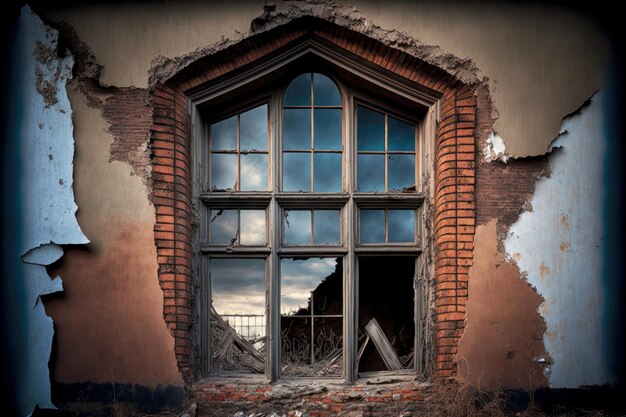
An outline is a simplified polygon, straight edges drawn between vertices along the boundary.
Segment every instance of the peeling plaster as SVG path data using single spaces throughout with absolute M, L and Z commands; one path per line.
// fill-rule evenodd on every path
M 551 175 L 538 181 L 531 201 L 532 209 L 521 214 L 519 220 L 512 225 L 504 242 L 507 254 L 515 261 L 530 283 L 544 299 L 538 310 L 546 322 L 545 346 L 553 361 L 549 375 L 550 387 L 566 388 L 615 382 L 614 370 L 609 369 L 610 359 L 606 356 L 608 335 L 603 330 L 603 308 L 606 297 L 602 281 L 602 256 L 604 247 L 602 226 L 603 164 L 606 142 L 604 129 L 604 92 L 599 92 L 578 112 L 563 120 L 560 135 L 550 147 L 555 150 L 549 156 Z
M 48 366 L 54 332 L 52 320 L 47 314 L 40 300 L 41 296 L 64 290 L 60 277 L 50 279 L 45 267 L 63 256 L 62 244 L 83 244 L 89 241 L 83 233 L 74 216 L 78 206 L 74 203 L 73 182 L 73 159 L 74 151 L 72 113 L 64 85 L 70 77 L 73 60 L 71 56 L 57 57 L 58 33 L 45 25 L 26 5 L 21 10 L 15 44 L 22 47 L 15 52 L 16 68 L 31 69 L 20 71 L 15 82 L 21 95 L 15 99 L 21 116 L 16 137 L 11 139 L 19 143 L 21 168 L 19 186 L 21 197 L 22 233 L 19 251 L 21 258 L 19 278 L 23 278 L 23 290 L 27 309 L 13 312 L 23 324 L 21 345 L 23 349 L 15 360 L 19 365 L 16 378 L 17 410 L 21 416 L 29 415 L 37 405 L 42 408 L 55 408 L 51 401 L 50 376 Z
M 485 145 L 483 151 L 483 155 L 486 162 L 492 162 L 498 160 L 502 162 L 507 163 L 508 157 L 505 151 L 505 145 L 503 140 L 496 132 L 492 132 L 486 140 Z

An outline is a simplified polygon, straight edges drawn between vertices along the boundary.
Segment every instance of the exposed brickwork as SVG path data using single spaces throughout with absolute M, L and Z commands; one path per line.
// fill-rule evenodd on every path
M 458 84 L 445 91 L 441 104 L 442 112 L 437 134 L 435 178 L 435 218 L 434 222 L 435 246 L 435 316 L 436 344 L 435 348 L 436 362 L 435 368 L 438 376 L 443 377 L 455 376 L 456 371 L 454 356 L 465 325 L 465 307 L 468 296 L 468 273 L 473 261 L 473 240 L 475 224 L 475 145 L 474 132 L 476 117 L 476 103 L 473 91 L 469 87 Z
M 103 117 L 109 124 L 108 130 L 113 136 L 114 140 L 110 147 L 111 160 L 129 163 L 133 169 L 133 173 L 147 181 L 150 175 L 150 157 L 147 147 L 153 116 L 149 100 L 149 94 L 147 90 L 134 88 L 109 88 L 100 86 L 94 79 L 82 78 L 78 80 L 81 88 L 85 93 L 90 105 L 100 109 Z
M 295 386 L 269 386 L 264 383 L 250 383 L 239 381 L 235 382 L 225 382 L 201 383 L 194 385 L 193 392 L 201 407 L 199 411 L 200 415 L 211 415 L 216 409 L 223 413 L 218 415 L 230 416 L 239 410 L 250 414 L 256 412 L 276 412 L 281 415 L 293 410 L 307 411 L 314 417 L 330 417 L 353 411 L 356 415 L 366 417 L 397 415 L 404 411 L 405 413 L 423 411 L 425 397 L 429 396 L 429 386 L 409 381 L 405 382 L 381 385 L 332 386 L 312 384 L 303 388 Z
M 159 267 L 159 281 L 164 294 L 164 318 L 175 340 L 175 352 L 179 367 L 184 376 L 188 378 L 192 376 L 191 357 L 192 349 L 190 328 L 192 315 L 191 226 L 192 213 L 191 194 L 191 172 L 189 166 L 190 151 L 189 132 L 189 119 L 186 108 L 186 98 L 179 90 L 158 84 L 153 92 L 154 123 L 151 130 L 152 138 L 151 144 L 152 160 L 153 200 L 156 210 L 156 222 L 154 231 Z
M 165 297 L 164 317 L 176 340 L 176 353 L 180 368 L 190 377 L 192 371 L 190 323 L 191 313 L 191 218 L 188 117 L 185 105 L 185 94 L 190 90 L 243 67 L 307 37 L 316 36 L 364 59 L 443 94 L 441 104 L 442 112 L 436 140 L 436 177 L 434 230 L 435 274 L 434 322 L 436 334 L 436 362 L 433 366 L 438 377 L 454 376 L 456 371 L 454 357 L 464 328 L 465 306 L 468 295 L 467 276 L 473 257 L 473 239 L 475 223 L 475 148 L 476 100 L 472 89 L 456 81 L 446 73 L 398 50 L 386 46 L 363 35 L 329 23 L 305 19 L 248 38 L 229 48 L 191 64 L 163 85 L 159 83 L 153 91 L 154 123 L 152 129 L 152 148 L 154 192 L 154 202 L 157 212 L 155 232 L 160 267 L 159 276 Z M 207 397 L 207 401 L 222 401 L 215 397 Z

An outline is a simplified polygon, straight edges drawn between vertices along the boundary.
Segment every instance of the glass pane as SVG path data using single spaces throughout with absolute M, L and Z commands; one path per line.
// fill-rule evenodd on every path
M 314 109 L 314 145 L 316 150 L 342 150 L 342 109 Z
M 214 124 L 211 127 L 211 150 L 236 150 L 237 134 L 237 117 L 236 115 Z
M 357 147 L 359 151 L 385 151 L 385 119 L 384 114 L 377 112 L 361 106 L 357 106 Z
M 415 186 L 415 156 L 412 154 L 409 155 L 405 154 L 388 154 L 388 191 L 397 190 L 401 190 L 405 188 Z
M 212 304 L 216 314 L 211 314 L 211 365 L 213 371 L 244 371 L 258 373 L 263 373 L 265 368 L 264 342 L 257 340 L 266 335 L 265 328 L 265 259 L 230 259 L 211 258 L 210 263 L 210 273 Z M 233 330 L 250 344 L 250 351 L 244 351 L 230 339 L 229 335 Z
M 240 215 L 240 219 L 241 223 L 240 228 L 240 245 L 266 245 L 266 221 L 265 210 L 241 210 Z
M 392 117 L 388 117 L 388 151 L 415 151 L 415 129 L 414 125 L 401 121 Z
M 374 243 L 385 242 L 385 214 L 384 210 L 360 210 L 360 243 Z
M 414 315 L 414 292 L 413 288 L 415 257 L 395 256 L 391 257 L 359 257 L 358 320 L 358 334 L 364 333 L 374 318 L 382 333 L 386 337 L 400 360 L 400 365 L 405 368 L 411 369 L 413 364 L 411 360 L 414 349 L 415 330 Z M 358 364 L 358 372 L 379 371 L 387 371 L 385 364 L 373 343 L 370 339 L 365 346 Z M 361 349 L 366 340 L 364 337 L 357 348 Z M 383 286 L 380 282 L 385 277 Z
M 241 154 L 241 191 L 266 191 L 268 188 L 268 169 L 267 154 Z
M 285 229 L 284 234 L 284 244 L 310 244 L 312 240 L 311 235 L 311 214 L 310 210 L 285 210 L 284 225 Z
M 285 109 L 283 113 L 283 150 L 310 150 L 312 146 L 311 137 L 311 109 Z
M 415 219 L 414 210 L 388 210 L 388 242 L 415 242 Z
M 341 97 L 338 88 L 330 78 L 324 75 L 317 73 L 313 73 L 314 85 L 314 106 L 341 106 Z
M 230 210 L 214 209 L 210 211 L 210 242 L 213 244 L 234 244 L 237 239 L 237 231 L 238 227 L 237 210 Z
M 267 105 L 260 106 L 240 114 L 240 150 L 245 151 L 255 150 L 262 151 L 267 151 L 268 147 L 268 120 Z
M 314 188 L 315 192 L 342 192 L 342 153 L 314 153 Z
M 283 155 L 283 191 L 311 191 L 311 153 L 295 153 L 285 152 Z
M 340 210 L 314 210 L 314 243 L 319 244 L 340 244 Z
M 281 263 L 281 305 L 280 310 L 282 315 L 288 315 L 311 316 L 311 301 L 313 304 L 313 311 L 315 315 L 342 315 L 343 309 L 343 274 L 341 258 L 318 258 L 300 259 L 282 258 Z
M 285 92 L 284 105 L 287 106 L 311 106 L 311 73 L 305 73 L 295 78 L 290 84 Z
M 237 155 L 229 154 L 212 154 L 211 159 L 211 189 L 215 191 L 218 190 L 235 190 L 237 182 Z
M 358 191 L 385 192 L 385 155 L 369 154 L 359 154 L 357 168 L 358 173 L 357 186 Z

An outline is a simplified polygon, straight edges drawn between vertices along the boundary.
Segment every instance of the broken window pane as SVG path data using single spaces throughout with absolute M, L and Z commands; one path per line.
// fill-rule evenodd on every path
M 388 210 L 388 242 L 415 242 L 415 210 Z
M 363 243 L 385 242 L 385 210 L 360 210 L 360 242 Z
M 388 191 L 397 190 L 401 190 L 404 188 L 410 187 L 415 185 L 415 158 L 414 154 L 388 154 Z
M 357 183 L 358 191 L 367 192 L 385 192 L 385 155 L 369 154 L 358 154 L 358 176 Z
M 342 153 L 314 153 L 314 188 L 315 192 L 342 192 Z
M 240 215 L 241 226 L 240 229 L 240 244 L 252 246 L 257 245 L 266 245 L 266 218 L 264 210 L 241 210 Z
M 324 75 L 317 73 L 313 73 L 314 93 L 314 106 L 341 106 L 341 99 L 338 88 L 330 78 Z
M 309 150 L 312 148 L 311 137 L 311 109 L 285 109 L 283 113 L 283 150 Z
M 231 154 L 211 154 L 211 190 L 235 190 L 237 185 L 237 155 Z
M 237 210 L 213 209 L 210 212 L 210 242 L 213 244 L 235 244 L 237 237 L 238 223 L 237 214 Z
M 311 227 L 311 210 L 285 210 L 284 225 L 284 243 L 292 245 L 301 244 L 310 244 L 312 240 Z
M 236 115 L 212 125 L 211 126 L 211 150 L 215 151 L 218 150 L 236 150 L 237 146 L 237 117 Z
M 388 151 L 415 151 L 415 126 L 411 124 L 401 121 L 392 117 L 388 117 Z
M 414 292 L 413 287 L 415 258 L 411 257 L 359 257 L 359 290 L 358 333 L 358 372 L 362 374 L 369 371 L 382 371 L 400 369 L 409 369 L 413 366 L 415 328 L 414 317 Z M 385 285 L 381 285 L 381 277 L 386 277 Z
M 260 151 L 267 151 L 268 147 L 268 121 L 267 104 L 263 105 L 244 112 L 240 114 L 240 151 L 249 151 L 253 150 Z
M 340 244 L 340 210 L 314 210 L 314 244 Z
M 342 150 L 342 109 L 314 109 L 314 145 L 316 150 Z
M 211 258 L 209 267 L 212 304 L 210 325 L 211 349 L 211 367 L 213 372 L 232 371 L 263 373 L 265 369 L 265 313 L 266 309 L 265 294 L 265 259 Z
M 241 182 L 240 191 L 263 191 L 268 189 L 268 159 L 267 154 L 241 154 Z
M 385 151 L 385 115 L 362 106 L 357 106 L 357 147 L 358 151 Z
M 299 153 L 285 152 L 283 155 L 283 191 L 311 191 L 311 153 Z
M 284 106 L 311 106 L 311 73 L 306 73 L 298 76 L 290 83 L 285 93 L 284 100 Z
M 343 279 L 342 258 L 311 258 L 307 259 L 281 259 L 281 335 L 283 375 L 300 376 L 341 376 L 343 367 L 341 363 L 343 331 Z

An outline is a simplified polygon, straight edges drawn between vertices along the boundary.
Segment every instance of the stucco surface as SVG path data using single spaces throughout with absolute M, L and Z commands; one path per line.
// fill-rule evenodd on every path
M 51 300 L 46 303 L 46 309 L 57 323 L 57 353 L 54 365 L 54 380 L 67 383 L 89 381 L 96 382 L 136 383 L 148 385 L 163 384 L 183 385 L 174 356 L 174 341 L 163 319 L 163 293 L 159 286 L 157 275 L 157 259 L 153 231 L 155 219 L 154 207 L 149 202 L 147 189 L 140 176 L 133 176 L 130 165 L 117 161 L 109 162 L 109 149 L 113 138 L 107 131 L 108 126 L 99 110 L 88 106 L 87 99 L 81 92 L 70 87 L 68 90 L 74 112 L 74 134 L 76 142 L 75 173 L 76 200 L 79 206 L 78 219 L 86 234 L 92 237 L 91 243 L 83 248 L 68 248 L 61 264 L 52 271 L 64 277 L 65 297 Z

